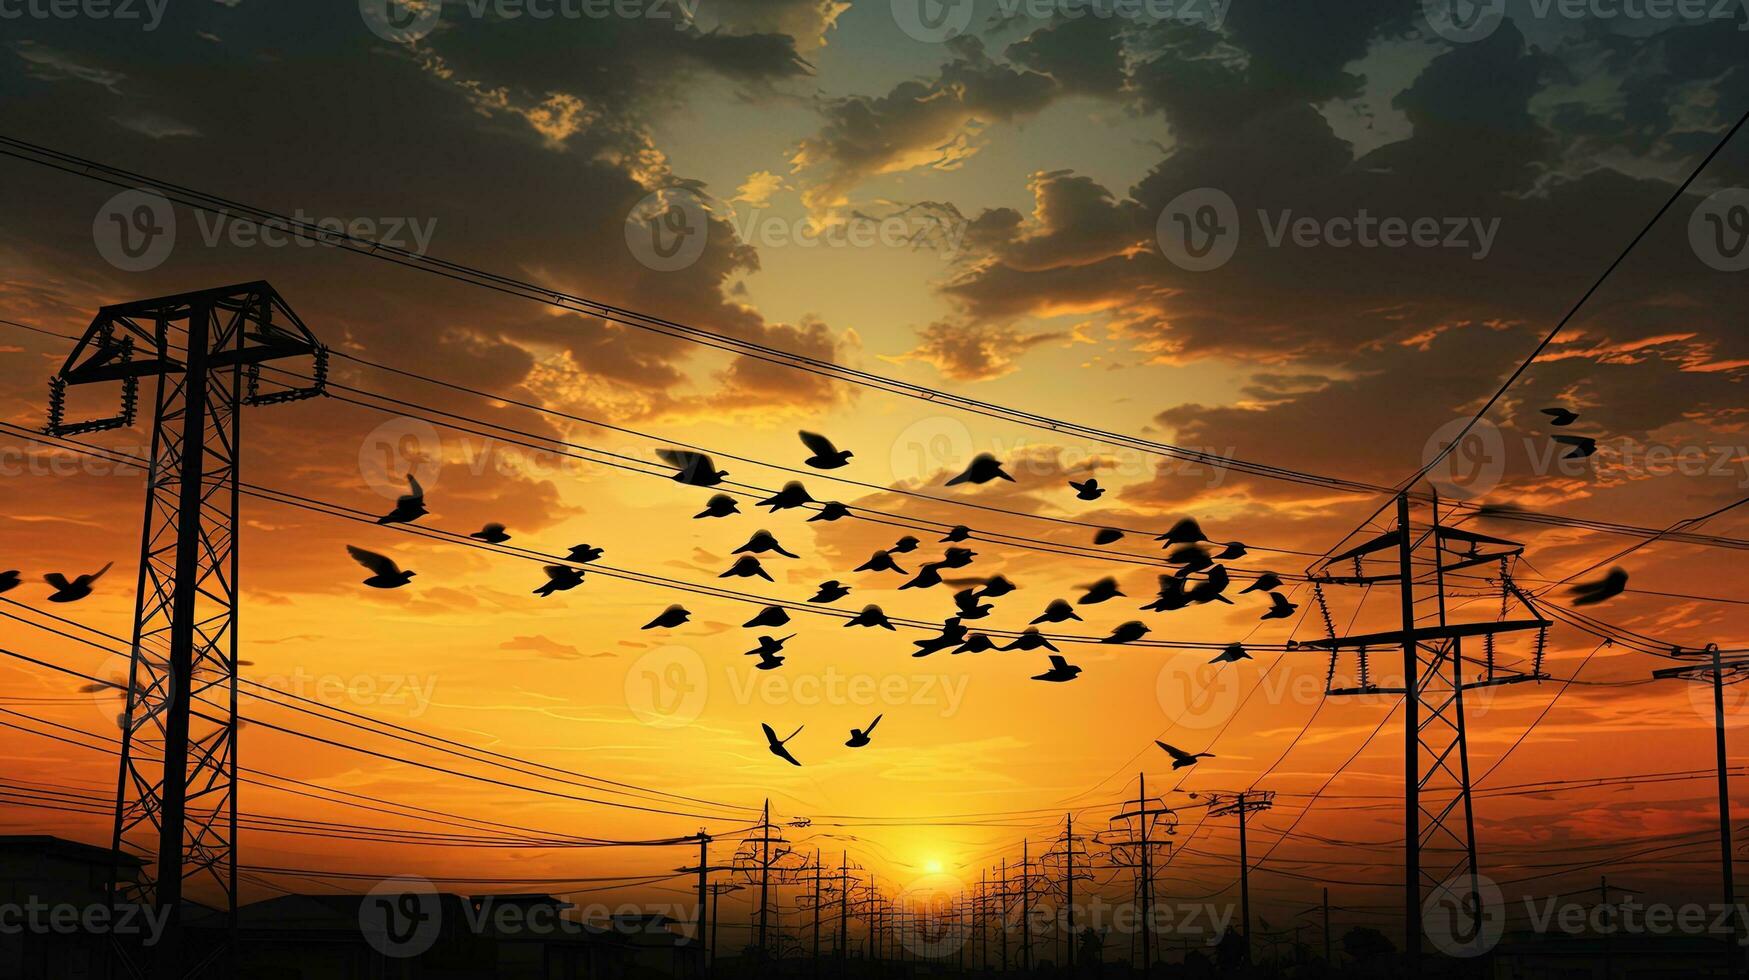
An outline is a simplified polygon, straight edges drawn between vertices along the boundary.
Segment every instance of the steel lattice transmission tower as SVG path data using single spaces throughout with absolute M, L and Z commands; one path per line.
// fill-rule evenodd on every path
M 239 435 L 241 407 L 304 399 L 323 392 L 327 353 L 269 283 L 255 282 L 103 307 L 52 382 L 47 432 L 63 436 L 133 425 L 141 378 L 156 379 L 135 615 L 114 816 L 113 847 L 145 857 L 146 865 L 136 883 L 112 882 L 113 901 L 157 906 L 167 915 L 164 934 L 153 956 L 155 974 L 166 976 L 190 973 L 179 938 L 185 884 L 214 886 L 235 922 L 237 837 L 236 754 Z M 121 410 L 110 418 L 68 424 L 64 419 L 67 387 L 114 381 L 122 385 Z M 312 358 L 311 385 L 260 392 L 260 363 L 287 358 Z

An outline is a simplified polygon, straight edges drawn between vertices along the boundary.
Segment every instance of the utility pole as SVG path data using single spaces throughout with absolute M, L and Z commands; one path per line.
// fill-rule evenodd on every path
M 848 957 L 848 898 L 849 886 L 847 850 L 842 852 L 840 875 L 840 920 L 839 957 L 842 964 Z
M 981 971 L 987 971 L 989 966 L 987 941 L 988 929 L 988 892 L 987 869 L 981 869 L 978 897 L 974 915 L 974 922 L 978 932 L 979 950 L 978 962 Z
M 1114 866 L 1137 869 L 1135 883 L 1140 907 L 1141 927 L 1138 933 L 1144 980 L 1151 975 L 1153 956 L 1153 926 L 1151 918 L 1152 890 L 1152 850 L 1157 847 L 1170 848 L 1170 841 L 1160 838 L 1176 834 L 1177 812 L 1158 799 L 1147 796 L 1145 773 L 1138 773 L 1138 797 L 1123 804 L 1125 808 L 1109 819 L 1113 828 L 1097 836 L 1096 840 L 1109 848 Z
M 229 924 L 219 950 L 205 961 L 237 974 L 236 959 L 236 755 L 239 439 L 241 407 L 282 403 L 324 394 L 328 354 L 271 285 L 260 281 L 102 307 L 51 382 L 46 433 L 62 437 L 134 425 L 141 378 L 155 379 L 152 437 L 112 830 L 112 871 L 107 887 L 112 910 L 122 904 L 155 906 L 162 917 L 161 937 L 150 955 L 153 975 L 178 978 L 187 973 L 182 922 L 185 883 L 197 881 L 217 888 Z M 70 423 L 64 418 L 67 386 L 120 382 L 120 408 L 113 417 Z M 312 385 L 260 393 L 260 363 L 291 357 L 313 358 Z M 123 882 L 116 862 L 124 851 L 154 855 L 135 881 Z M 171 335 L 180 326 L 182 345 Z
M 1208 794 L 1208 816 L 1215 817 L 1237 815 L 1239 834 L 1239 854 L 1241 893 L 1241 914 L 1243 929 L 1245 961 L 1250 963 L 1253 949 L 1249 889 L 1249 867 L 1247 845 L 1247 813 L 1266 811 L 1273 806 L 1274 791 L 1249 791 Z
M 1023 852 L 1021 868 L 1022 938 L 1022 963 L 1024 972 L 1030 973 L 1032 969 L 1032 954 L 1030 924 L 1030 889 L 1031 885 L 1030 870 L 1031 866 L 1028 854 L 1029 842 L 1023 839 Z
M 817 979 L 820 969 L 820 942 L 821 880 L 822 864 L 820 852 L 816 847 L 813 865 L 813 940 L 812 944 L 813 974 Z
M 1723 690 L 1727 673 L 1734 683 L 1749 675 L 1749 657 L 1741 654 L 1725 658 L 1716 643 L 1709 643 L 1699 654 L 1704 660 L 1696 660 L 1694 651 L 1673 650 L 1669 656 L 1692 661 L 1682 665 L 1653 671 L 1652 676 L 1657 679 L 1710 680 L 1713 696 L 1721 873 L 1725 907 L 1733 910 L 1732 921 L 1733 942 L 1728 952 L 1728 976 L 1745 976 L 1741 941 L 1744 926 L 1735 901 L 1734 863 L 1730 817 L 1729 767 L 1727 753 Z
M 707 891 L 708 847 L 711 838 L 702 828 L 698 834 L 699 848 L 699 859 L 697 889 L 697 897 L 698 907 L 695 914 L 695 941 L 699 944 L 701 952 L 701 961 L 708 957 L 705 947 L 705 920 Z
M 1000 887 L 1001 891 L 999 920 L 1001 960 L 1001 970 L 1005 975 L 1009 970 L 1008 950 L 1008 925 L 1006 920 L 1008 899 L 1006 857 L 1001 860 L 1000 875 Z
M 740 849 L 734 857 L 731 868 L 751 884 L 756 882 L 758 890 L 757 908 L 750 908 L 750 926 L 753 932 L 752 943 L 762 957 L 770 954 L 770 939 L 771 871 L 792 853 L 789 843 L 769 820 L 769 799 L 763 805 L 761 822 L 754 828 L 759 835 L 744 838 Z M 794 866 L 778 867 L 781 875 L 799 870 Z

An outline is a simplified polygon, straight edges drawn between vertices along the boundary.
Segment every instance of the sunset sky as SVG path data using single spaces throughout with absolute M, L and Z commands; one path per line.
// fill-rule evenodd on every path
M 389 244 L 903 382 L 1099 429 L 1367 485 L 1396 485 L 1485 403 L 1749 108 L 1749 20 L 1569 20 L 1516 3 L 1486 36 L 1455 40 L 1406 0 L 1164 4 L 1168 17 L 1063 16 L 1061 5 L 975 2 L 962 33 L 932 41 L 903 1 L 709 0 L 632 5 L 646 16 L 512 18 L 450 2 L 427 31 L 398 39 L 352 5 L 180 0 L 140 19 L 12 19 L 0 26 L 0 134 L 310 221 L 337 219 Z M 1137 777 L 1185 813 L 1161 896 L 1188 901 L 1236 895 L 1233 822 L 1205 818 L 1186 792 L 1277 790 L 1277 809 L 1252 820 L 1253 901 L 1277 925 L 1316 901 L 1321 879 L 1353 922 L 1386 923 L 1401 855 L 1402 734 L 1394 697 L 1323 699 L 1324 656 L 1279 646 L 1324 635 L 1310 588 L 1291 581 L 1388 501 L 1134 451 L 824 377 L 327 248 L 268 241 L 182 206 L 167 253 L 137 271 L 113 260 L 117 186 L 0 158 L 0 411 L 11 424 L 40 430 L 52 373 L 78 336 L 103 304 L 265 278 L 334 351 L 499 396 L 486 399 L 336 357 L 332 378 L 365 394 L 247 410 L 244 479 L 359 511 L 386 513 L 411 470 L 427 485 L 430 527 L 466 533 L 497 520 L 525 547 L 552 554 L 590 542 L 610 568 L 797 602 L 829 578 L 853 587 L 837 607 L 940 622 L 958 585 L 897 592 L 900 576 L 851 570 L 907 532 L 925 543 L 898 561 L 910 571 L 946 546 L 906 521 L 973 527 L 967 582 L 1001 573 L 1018 585 L 985 623 L 1018 631 L 1052 600 L 1113 574 L 1128 597 L 1084 609 L 1083 636 L 1142 618 L 1156 640 L 1258 644 L 1254 660 L 1216 669 L 1201 650 L 1065 644 L 1082 677 L 1037 684 L 1043 653 L 908 656 L 921 632 L 850 629 L 815 615 L 774 631 L 741 627 L 759 606 L 589 573 L 582 588 L 541 599 L 541 564 L 243 499 L 241 653 L 246 679 L 480 749 L 671 795 L 617 794 L 419 749 L 245 697 L 244 765 L 400 805 L 558 835 L 624 840 L 719 832 L 718 861 L 766 798 L 798 847 L 848 853 L 892 892 L 939 870 L 964 881 L 1058 834 L 1064 814 L 1102 831 Z M 1749 494 L 1748 305 L 1749 135 L 1737 135 L 1498 402 L 1457 454 L 1455 491 L 1548 514 L 1661 529 Z M 1710 691 L 1648 678 L 1668 663 L 1561 624 L 1549 636 L 1548 681 L 1493 690 L 1469 712 L 1481 867 L 1513 897 L 1595 886 L 1598 859 L 1643 892 L 1711 898 L 1717 875 Z M 144 482 L 139 470 L 80 460 L 0 429 L 0 566 L 24 574 L 7 598 L 119 636 L 130 630 Z M 491 881 L 660 875 L 696 860 L 695 848 L 425 847 L 250 831 L 239 849 L 243 866 L 457 879 L 440 887 L 686 902 L 687 877 L 601 893 Z M 88 813 L 7 804 L 3 829 L 107 843 L 115 759 L 27 731 L 117 738 L 118 694 L 5 657 L 0 781 L 99 797 Z M 1746 648 L 1743 507 L 1688 530 L 1737 540 L 1735 548 L 1660 541 L 1621 558 L 1631 590 L 1588 613 L 1673 646 Z M 1262 623 L 1260 593 L 1170 613 L 1144 613 L 1164 552 L 1143 533 L 1095 550 L 1093 527 L 1162 531 L 1190 515 L 1217 541 L 1250 545 L 1233 572 L 1289 576 L 1299 614 Z M 711 492 L 662 479 L 658 447 L 707 447 L 732 480 L 774 490 L 788 480 L 877 518 L 808 523 L 802 510 L 693 521 Z M 1636 536 L 1486 518 L 1464 526 L 1526 543 L 1519 581 L 1538 590 L 1641 542 Z M 1199 272 L 1161 246 L 1180 195 L 1213 191 L 1232 201 L 1240 230 L 1230 260 Z M 458 828 L 244 786 L 244 813 L 447 833 Z M 710 221 L 700 254 L 679 268 L 657 268 L 637 239 L 651 206 L 680 200 Z M 98 676 L 122 677 L 123 660 L 7 618 L 0 647 Z M 1386 587 L 1328 589 L 1338 631 L 1391 628 L 1398 598 Z M 1365 219 L 1435 220 L 1438 243 L 1377 248 L 1332 237 Z M 1600 447 L 1588 466 L 1552 465 L 1547 406 L 1567 405 Z M 760 527 L 800 558 L 763 557 L 776 582 L 717 578 Z M 346 544 L 388 553 L 419 577 L 396 592 L 365 589 Z M 1452 584 L 1453 620 L 1494 620 L 1500 599 L 1489 568 Z M 805 470 L 797 429 L 819 430 L 856 454 L 837 481 Z M 89 600 L 47 608 L 44 572 L 87 573 L 115 561 Z M 298 738 L 270 725 L 547 791 L 494 786 Z M 1016 483 L 942 486 L 980 452 L 1005 459 Z M 781 670 L 757 673 L 743 654 L 762 632 L 793 634 Z M 1747 688 L 1726 692 L 1735 760 L 1749 752 Z M 363 890 L 371 881 L 263 875 L 290 890 Z M 144 454 L 150 427 L 92 435 L 93 444 Z M 1215 757 L 1173 775 L 1154 738 Z M 760 723 L 788 734 L 800 769 L 766 753 Z M 75 392 L 72 414 L 110 414 L 113 390 Z M 694 612 L 678 630 L 638 629 L 673 601 Z M 553 452 L 630 456 L 647 476 Z M 1502 661 L 1528 667 L 1529 634 L 1501 640 Z M 1471 480 L 1475 446 L 1504 469 L 1484 486 Z M 563 798 L 569 793 L 678 811 L 659 815 Z M 1109 491 L 1090 503 L 1066 486 L 1091 474 Z M 988 539 L 990 533 L 1054 543 L 1070 555 Z M 1129 873 L 1100 870 L 1107 894 L 1126 895 Z M 842 742 L 879 714 L 871 746 Z

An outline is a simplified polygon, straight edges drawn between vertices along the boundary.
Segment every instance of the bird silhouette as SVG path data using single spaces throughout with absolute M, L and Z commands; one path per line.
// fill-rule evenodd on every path
M 394 508 L 389 513 L 377 518 L 376 523 L 380 524 L 401 523 L 409 523 L 429 513 L 425 506 L 425 494 L 424 490 L 414 475 L 409 473 L 407 478 L 411 491 L 397 498 Z
M 755 668 L 761 670 L 772 670 L 782 665 L 786 658 L 778 655 L 788 640 L 793 638 L 794 634 L 778 639 L 765 634 L 758 637 L 758 646 L 752 650 L 746 651 L 744 655 L 760 657 L 760 663 L 756 664 Z
M 807 601 L 814 603 L 828 603 L 837 601 L 850 593 L 851 589 L 836 580 L 827 580 L 819 585 L 816 594 Z
M 799 481 L 789 481 L 777 492 L 768 498 L 758 501 L 758 506 L 769 506 L 772 513 L 785 509 L 793 509 L 815 501 Z
M 511 539 L 511 535 L 507 533 L 503 524 L 494 522 L 483 526 L 481 530 L 470 534 L 468 537 L 493 544 L 500 544 Z
M 762 608 L 760 612 L 743 624 L 743 628 L 766 627 L 776 627 L 787 625 L 790 621 L 790 616 L 784 607 L 773 605 L 769 605 Z
M 1043 613 L 1031 621 L 1029 625 L 1036 625 L 1040 623 L 1059 623 L 1071 620 L 1081 621 L 1081 617 L 1076 614 L 1071 604 L 1067 600 L 1057 599 L 1050 602 Z
M 972 620 L 985 618 L 994 607 L 989 604 L 980 604 L 977 590 L 968 588 L 955 593 L 954 598 L 957 609 L 956 615 L 963 620 Z
M 353 559 L 373 574 L 362 582 L 368 586 L 380 589 L 392 589 L 405 586 L 416 573 L 401 570 L 393 560 L 384 555 L 349 545 L 346 549 Z M 89 580 L 94 577 L 81 576 L 71 587 L 78 593 L 68 598 L 50 597 L 52 601 L 72 601 L 90 593 Z M 64 592 L 69 588 L 57 573 L 53 573 L 45 579 Z
M 598 560 L 604 553 L 604 549 L 586 544 L 579 544 L 571 547 L 568 556 L 569 560 L 579 563 L 588 563 Z
M 949 529 L 946 535 L 940 539 L 943 542 L 958 542 L 966 540 L 971 536 L 972 532 L 970 528 L 964 525 L 956 525 Z
M 844 466 L 854 454 L 849 451 L 839 451 L 827 437 L 813 432 L 799 431 L 798 436 L 813 455 L 804 461 L 808 465 L 818 469 L 834 469 Z
M 1596 450 L 1596 441 L 1593 437 L 1558 434 L 1551 437 L 1555 442 L 1570 447 L 1569 451 L 1563 454 L 1563 458 L 1573 459 L 1590 457 Z
M 1208 540 L 1199 524 L 1194 518 L 1187 517 L 1179 520 L 1164 534 L 1154 539 L 1169 544 L 1192 544 Z
M 1212 753 L 1205 752 L 1192 754 L 1159 740 L 1155 740 L 1155 744 L 1167 753 L 1173 760 L 1173 769 L 1175 770 L 1195 765 L 1202 758 L 1215 758 Z
M 900 590 L 915 588 L 929 588 L 942 583 L 938 565 L 932 563 L 923 565 L 917 574 L 911 579 L 899 586 Z
M 1289 618 L 1298 607 L 1296 603 L 1291 602 L 1279 592 L 1272 590 L 1269 594 L 1272 603 L 1271 608 L 1259 618 L 1263 620 Z
M 1045 635 L 1040 632 L 1036 627 L 1030 627 L 1025 630 L 1012 642 L 1001 649 L 1005 651 L 1028 651 L 1036 649 L 1047 649 L 1054 652 L 1058 650 Z
M 824 503 L 818 513 L 808 519 L 808 522 L 833 522 L 850 515 L 850 509 L 845 505 L 836 501 Z
M 1116 529 L 1108 528 L 1103 528 L 1095 532 L 1093 540 L 1093 545 L 1100 546 L 1116 542 L 1124 537 L 1124 532 Z
M 576 587 L 584 582 L 584 571 L 566 565 L 547 565 L 542 567 L 549 580 L 534 590 L 533 593 L 545 597 L 559 591 L 567 591 Z
M 875 719 L 868 724 L 866 728 L 862 729 L 851 728 L 850 737 L 845 743 L 846 747 L 858 748 L 868 745 L 870 741 L 870 735 L 884 715 L 877 715 Z
M 707 455 L 698 452 L 672 449 L 658 449 L 655 454 L 666 463 L 678 469 L 671 479 L 684 484 L 703 487 L 714 486 L 721 483 L 727 472 L 716 468 L 714 461 Z
M 737 500 L 729 495 L 718 493 L 709 499 L 704 510 L 694 516 L 694 519 L 713 518 L 718 518 L 740 513 Z
M 1176 576 L 1162 575 L 1158 577 L 1159 590 L 1155 599 L 1140 609 L 1151 611 L 1173 611 L 1187 607 L 1192 602 L 1185 590 L 1184 580 Z
M 21 579 L 19 570 L 6 570 L 0 572 L 0 593 L 8 592 L 16 588 L 20 585 Z
M 968 632 L 957 617 L 944 620 L 940 635 L 922 640 L 913 641 L 913 645 L 918 648 L 911 656 L 915 657 L 925 657 L 942 649 L 960 645 L 965 639 Z
M 677 627 L 688 622 L 691 615 L 689 611 L 679 604 L 674 604 L 669 606 L 648 623 L 640 628 L 646 630 L 657 628 L 672 628 Z
M 1564 407 L 1541 408 L 1541 413 L 1550 417 L 1550 425 L 1561 427 L 1569 425 L 1578 418 L 1577 414 Z
M 977 455 L 964 471 L 947 481 L 945 485 L 952 486 L 968 483 L 983 484 L 998 479 L 1014 482 L 1013 478 L 1003 470 L 1002 464 L 994 455 L 985 453 Z
M 902 574 L 909 574 L 903 568 L 899 566 L 888 551 L 878 550 L 873 553 L 870 558 L 853 570 L 858 572 L 865 571 L 881 572 L 886 571 L 893 571 Z
M 1612 598 L 1624 591 L 1629 577 L 1627 572 L 1619 567 L 1612 567 L 1602 579 L 1593 582 L 1574 585 L 1566 590 L 1573 598 L 1570 605 L 1577 606 L 1597 604 Z
M 858 626 L 863 627 L 878 627 L 892 631 L 896 629 L 888 620 L 882 609 L 878 605 L 869 604 L 853 617 L 845 621 L 844 627 Z
M 1275 572 L 1264 572 L 1258 576 L 1256 580 L 1241 590 L 1239 594 L 1244 594 L 1255 591 L 1273 591 L 1280 588 L 1283 583 L 1281 579 Z
M 1204 579 L 1196 583 L 1186 592 L 1186 596 L 1191 602 L 1199 604 L 1215 601 L 1231 604 L 1231 600 L 1223 595 L 1230 582 L 1229 575 L 1225 567 L 1221 565 L 1215 565 L 1207 571 Z
M 1196 544 L 1189 544 L 1180 547 L 1169 553 L 1166 559 L 1167 564 L 1182 566 L 1178 572 L 1181 577 L 1214 565 L 1214 559 L 1206 549 Z
M 968 548 L 956 547 L 950 547 L 945 550 L 941 559 L 934 563 L 938 568 L 953 569 L 965 567 L 971 564 L 978 553 Z
M 773 552 L 791 558 L 797 558 L 798 556 L 784 549 L 774 536 L 768 530 L 760 529 L 753 534 L 745 544 L 734 550 L 731 554 L 741 554 L 745 553 L 758 554 Z
M 1018 587 L 1004 576 L 999 574 L 988 579 L 979 590 L 979 597 L 987 599 L 992 599 L 1001 597 L 1016 591 Z
M 1141 621 L 1129 621 L 1116 626 L 1107 637 L 1101 639 L 1100 643 L 1115 644 L 1130 643 L 1140 639 L 1151 630 Z
M 971 634 L 959 647 L 953 649 L 952 654 L 974 654 L 999 649 L 997 645 L 988 635 L 981 633 Z
M 1084 594 L 1077 600 L 1077 604 L 1087 605 L 1101 603 L 1125 595 L 1119 590 L 1117 580 L 1113 577 L 1105 577 L 1090 585 L 1084 587 Z
M 774 581 L 771 575 L 763 569 L 762 564 L 758 558 L 751 556 L 745 556 L 736 560 L 730 568 L 719 575 L 719 578 L 738 577 L 758 577 L 770 582 Z
M 1089 501 L 1098 500 L 1106 491 L 1098 485 L 1097 478 L 1090 478 L 1081 482 L 1069 481 L 1069 486 L 1077 491 L 1076 495 L 1079 499 Z
M 1231 643 L 1223 651 L 1210 660 L 1209 664 L 1226 663 L 1232 663 L 1242 660 L 1252 659 L 1241 643 Z
M 1031 676 L 1033 680 L 1059 683 L 1073 680 L 1081 673 L 1082 668 L 1076 665 L 1069 664 L 1061 654 L 1050 654 L 1048 658 L 1051 667 L 1043 673 Z
M 774 730 L 768 724 L 762 723 L 762 729 L 768 744 L 769 751 L 774 755 L 798 767 L 802 765 L 794 757 L 786 747 L 786 743 L 797 735 L 806 726 L 800 726 L 789 736 L 783 739 L 778 739 Z
M 915 550 L 920 543 L 918 538 L 908 535 L 899 539 L 889 550 L 895 553 L 908 553 Z
M 1246 556 L 1248 549 L 1242 542 L 1235 541 L 1226 544 L 1223 550 L 1214 556 L 1217 561 L 1232 561 Z

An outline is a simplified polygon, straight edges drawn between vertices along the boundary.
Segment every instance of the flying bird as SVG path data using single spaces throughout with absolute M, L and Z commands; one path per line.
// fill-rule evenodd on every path
M 987 580 L 979 590 L 979 597 L 989 599 L 998 598 L 1014 592 L 1018 587 L 1004 576 L 999 574 Z
M 1043 613 L 1031 621 L 1029 625 L 1036 625 L 1040 623 L 1059 623 L 1069 620 L 1081 620 L 1067 600 L 1057 599 L 1050 602 Z
M 1272 603 L 1271 608 L 1259 618 L 1262 620 L 1289 618 L 1298 607 L 1296 603 L 1291 602 L 1279 592 L 1272 590 L 1269 594 Z
M 1058 650 L 1036 627 L 1029 627 L 1018 636 L 1013 642 L 1002 648 L 1004 651 L 1046 649 L 1054 652 Z
M 1196 544 L 1189 544 L 1178 548 L 1168 554 L 1165 560 L 1169 564 L 1182 566 L 1177 574 L 1184 576 L 1214 565 L 1214 559 L 1207 550 Z
M 1596 441 L 1592 437 L 1558 434 L 1551 437 L 1556 442 L 1571 447 L 1567 453 L 1563 454 L 1563 458 L 1573 459 L 1589 457 L 1596 452 Z
M 1183 579 L 1176 576 L 1160 575 L 1158 579 L 1160 587 L 1155 600 L 1140 608 L 1147 611 L 1173 611 L 1187 607 L 1192 602 L 1186 592 Z
M 770 507 L 772 513 L 785 509 L 796 508 L 815 501 L 799 481 L 789 481 L 776 493 L 765 499 L 758 501 L 758 505 Z
M 962 525 L 954 525 L 941 540 L 941 542 L 958 542 L 966 540 L 971 536 L 972 531 L 968 526 Z
M 819 585 L 816 594 L 807 601 L 814 603 L 828 603 L 837 601 L 850 593 L 851 589 L 836 580 L 828 580 Z
M 1550 417 L 1550 425 L 1561 427 L 1569 425 L 1578 418 L 1578 414 L 1564 407 L 1541 408 L 1541 413 Z
M 1199 524 L 1194 518 L 1187 517 L 1179 520 L 1164 534 L 1154 539 L 1169 544 L 1192 544 L 1209 540 L 1204 533 Z
M 798 556 L 784 549 L 774 536 L 768 530 L 760 529 L 753 534 L 745 544 L 734 550 L 731 554 L 739 554 L 748 553 L 757 554 L 772 552 L 791 558 L 797 558 Z
M 1124 537 L 1124 532 L 1110 528 L 1102 528 L 1096 532 L 1093 541 L 1093 545 L 1100 546 L 1116 542 Z
M 743 628 L 766 627 L 778 627 L 790 623 L 790 618 L 786 610 L 782 606 L 770 605 L 761 609 L 759 613 L 743 624 Z
M 1100 640 L 1101 643 L 1114 644 L 1121 644 L 1135 642 L 1151 631 L 1144 623 L 1137 621 L 1128 621 L 1114 628 L 1108 636 Z
M 1239 594 L 1244 594 L 1254 591 L 1273 591 L 1280 588 L 1283 580 L 1274 572 L 1264 572 L 1252 583 L 1241 590 Z
M 870 741 L 870 735 L 884 715 L 876 715 L 878 716 L 863 729 L 852 728 L 849 740 L 844 744 L 848 747 L 859 748 L 868 745 Z
M 655 454 L 666 463 L 678 469 L 671 479 L 684 484 L 705 487 L 718 485 L 728 475 L 726 471 L 718 470 L 714 462 L 709 456 L 699 452 L 670 449 L 658 449 Z
M 565 565 L 547 565 L 543 567 L 549 581 L 534 589 L 532 593 L 545 597 L 559 591 L 567 591 L 581 585 L 584 580 L 584 571 Z
M 704 510 L 694 516 L 694 519 L 713 518 L 718 518 L 740 513 L 737 500 L 729 495 L 718 493 L 709 499 Z
M 377 518 L 377 524 L 409 523 L 429 513 L 425 506 L 425 492 L 414 475 L 409 473 L 407 478 L 411 491 L 397 498 L 394 508 L 389 513 Z
M 929 588 L 942 583 L 938 564 L 931 563 L 922 566 L 917 574 L 911 579 L 899 586 L 900 590 L 912 588 Z
M 1088 586 L 1084 586 L 1084 595 L 1077 600 L 1077 604 L 1095 604 L 1104 602 L 1124 595 L 1119 589 L 1117 580 L 1113 577 L 1105 577 Z
M 1248 549 L 1242 542 L 1235 541 L 1226 544 L 1225 548 L 1214 557 L 1218 561 L 1232 561 L 1246 556 Z
M 822 435 L 806 431 L 799 431 L 798 436 L 813 455 L 804 461 L 808 465 L 818 469 L 835 469 L 846 465 L 848 460 L 855 454 L 846 450 L 838 450 L 828 438 Z
M 1012 477 L 1003 470 L 1001 462 L 992 454 L 984 453 L 975 457 L 964 471 L 947 481 L 945 485 L 952 486 L 968 483 L 983 484 L 999 478 L 1015 483 Z
M 1215 565 L 1208 570 L 1204 579 L 1195 584 L 1186 592 L 1186 596 L 1191 602 L 1200 604 L 1215 601 L 1231 604 L 1231 600 L 1222 595 L 1230 583 L 1229 574 L 1223 565 Z
M 506 532 L 505 525 L 494 522 L 483 526 L 481 530 L 470 534 L 468 537 L 493 544 L 500 544 L 511 539 L 511 535 Z
M 957 609 L 956 615 L 963 620 L 973 620 L 987 617 L 994 606 L 987 603 L 979 604 L 979 595 L 975 589 L 968 588 L 955 593 L 954 598 Z
M 786 658 L 779 654 L 788 640 L 793 638 L 794 634 L 781 638 L 774 638 L 768 635 L 761 635 L 758 639 L 758 645 L 755 649 L 746 651 L 744 655 L 760 657 L 760 663 L 756 664 L 755 668 L 761 670 L 772 670 L 782 665 Z
M 918 538 L 907 535 L 898 540 L 889 550 L 895 553 L 908 553 L 915 550 L 920 543 Z
M 878 627 L 892 631 L 896 629 L 888 620 L 882 609 L 878 605 L 869 604 L 853 617 L 845 621 L 844 627 L 858 626 L 863 627 Z
M 674 628 L 688 622 L 691 613 L 678 603 L 669 606 L 643 627 L 640 629 L 647 630 L 657 628 Z
M 1076 665 L 1069 664 L 1061 654 L 1052 654 L 1048 657 L 1051 667 L 1043 673 L 1034 676 L 1030 679 L 1041 681 L 1062 683 L 1073 680 L 1081 673 L 1082 668 Z
M 960 622 L 958 618 L 950 618 L 944 621 L 941 632 L 938 636 L 912 642 L 917 649 L 911 656 L 915 657 L 925 657 L 937 651 L 961 644 L 966 638 L 968 631 Z
M 1224 650 L 1209 661 L 1210 664 L 1225 663 L 1232 663 L 1242 660 L 1253 659 L 1241 643 L 1231 643 Z
M 719 578 L 738 577 L 758 577 L 770 582 L 774 581 L 771 575 L 763 569 L 762 565 L 758 558 L 751 556 L 745 556 L 737 560 L 729 569 L 719 575 Z
M 585 564 L 599 559 L 604 553 L 604 549 L 586 544 L 579 544 L 571 547 L 567 558 L 572 561 Z
M 1624 591 L 1629 577 L 1627 572 L 1619 567 L 1612 567 L 1602 579 L 1569 587 L 1566 592 L 1573 597 L 1571 604 L 1575 606 L 1598 604 L 1614 597 Z
M 800 726 L 789 736 L 783 739 L 778 739 L 774 730 L 767 724 L 762 723 L 761 727 L 767 740 L 769 751 L 774 755 L 798 767 L 801 765 L 788 750 L 785 743 L 794 738 L 805 726 Z
M 871 557 L 852 571 L 872 571 L 876 572 L 893 571 L 902 574 L 909 574 L 903 568 L 899 566 L 888 551 L 878 550 L 873 553 Z
M 971 564 L 977 553 L 969 548 L 955 547 L 950 547 L 945 550 L 941 559 L 934 564 L 940 568 L 953 569 L 965 567 Z
M 1099 499 L 1106 491 L 1099 486 L 1096 478 L 1090 478 L 1083 482 L 1069 481 L 1069 486 L 1077 491 L 1076 495 L 1079 499 L 1090 501 Z
M 380 589 L 392 589 L 405 586 L 416 573 L 401 570 L 393 560 L 384 555 L 349 545 L 346 549 L 353 559 L 373 574 L 362 582 L 368 586 Z M 51 596 L 51 601 L 65 602 L 82 597 L 90 593 L 89 582 L 96 576 L 81 576 L 71 587 L 78 593 L 66 598 Z M 56 572 L 44 578 L 64 592 L 69 588 Z
M 21 581 L 19 570 L 6 570 L 0 572 L 0 593 L 4 593 L 12 590 L 18 587 Z
M 971 635 L 958 647 L 951 652 L 955 655 L 968 653 L 973 654 L 999 649 L 995 642 L 987 634 L 977 633 Z
M 845 505 L 835 500 L 824 504 L 818 513 L 808 519 L 808 522 L 833 522 L 850 515 L 850 509 Z
M 1173 758 L 1173 769 L 1175 770 L 1195 765 L 1200 758 L 1214 758 L 1214 754 L 1206 752 L 1191 754 L 1159 740 L 1155 740 L 1155 744 Z

